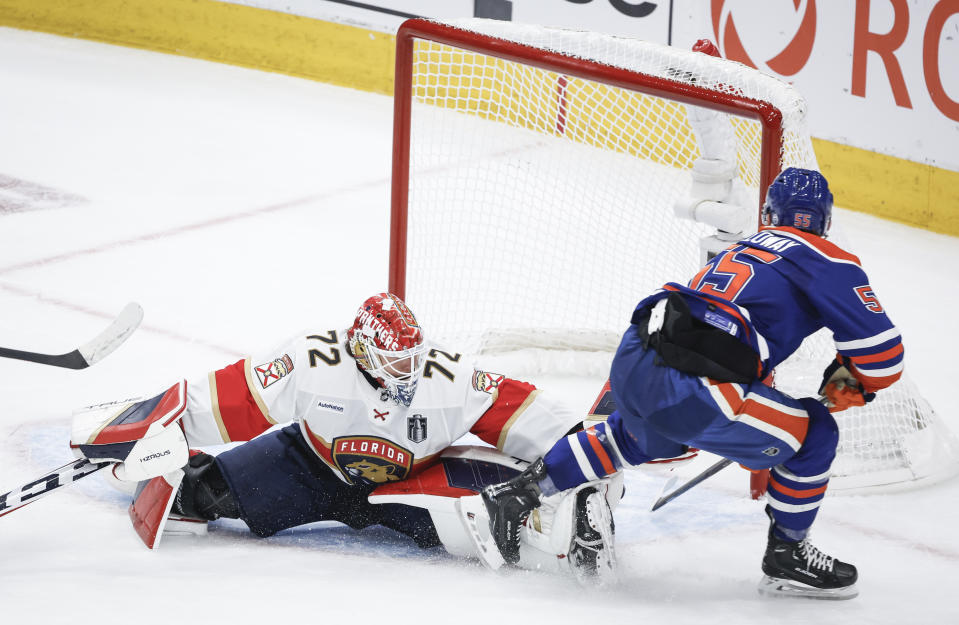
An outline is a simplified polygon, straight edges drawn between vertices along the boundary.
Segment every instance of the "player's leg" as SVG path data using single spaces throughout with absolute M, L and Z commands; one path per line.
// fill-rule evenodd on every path
M 349 506 L 359 496 L 319 461 L 304 439 L 297 423 L 268 433 L 218 455 L 214 463 L 235 504 L 237 517 L 243 520 L 256 535 L 264 537 L 272 535 L 281 530 L 316 521 L 333 519 L 336 508 Z M 201 481 L 190 490 L 198 494 L 210 490 L 216 491 L 214 485 L 202 483 L 216 474 L 212 471 L 198 476 Z M 224 510 L 207 510 L 208 517 L 214 512 L 225 517 Z M 193 501 L 194 509 L 202 506 L 203 501 Z
M 183 467 L 184 476 L 171 509 L 172 514 L 188 518 L 210 521 L 223 517 L 228 518 L 240 518 L 239 510 L 234 496 L 223 476 L 214 456 L 195 450 L 190 452 L 190 457 L 187 465 Z
M 356 494 L 317 459 L 302 437 L 298 425 L 292 425 L 263 435 L 214 457 L 206 453 L 193 454 L 188 464 L 177 472 L 174 489 L 153 487 L 155 481 L 160 487 L 167 475 L 144 483 L 135 495 L 131 510 L 135 526 L 144 524 L 149 516 L 153 534 L 162 529 L 166 518 L 156 518 L 155 510 L 165 504 L 172 516 L 198 520 L 213 520 L 223 517 L 242 519 L 258 536 L 269 536 L 283 529 L 316 521 L 331 519 L 336 506 L 349 506 L 352 500 L 366 493 Z
M 429 511 L 423 508 L 396 503 L 390 503 L 374 505 L 367 503 L 363 506 L 369 510 L 367 525 L 378 524 L 403 534 L 414 540 L 418 547 L 425 549 L 436 547 L 443 544 L 438 535 Z
M 771 516 L 775 520 L 776 532 L 782 539 L 798 541 L 805 538 L 814 521 L 828 486 L 832 461 L 834 460 L 838 443 L 838 426 L 829 411 L 817 401 L 808 398 L 800 400 L 808 416 L 808 430 L 801 447 L 795 454 L 771 469 L 767 498 Z
M 584 483 L 604 478 L 622 469 L 658 462 L 662 459 L 674 459 L 683 457 L 689 450 L 688 446 L 665 437 L 655 430 L 640 422 L 627 432 L 620 411 L 614 411 L 607 420 L 569 435 L 557 442 L 543 458 L 550 483 L 545 487 L 548 493 L 570 489 Z
M 627 436 L 653 429 L 666 437 L 731 459 L 753 469 L 773 468 L 769 494 L 771 526 L 763 569 L 766 574 L 761 589 L 768 593 L 810 595 L 831 598 L 849 598 L 855 595 L 856 568 L 822 554 L 805 539 L 825 493 L 838 439 L 837 426 L 828 411 L 814 399 L 796 400 L 757 381 L 751 384 L 720 383 L 659 366 L 646 353 L 630 362 L 628 368 L 613 366 L 611 382 Z
M 761 593 L 776 595 L 810 595 L 818 598 L 837 599 L 854 598 L 858 593 L 855 586 L 858 576 L 857 567 L 825 555 L 809 542 L 808 535 L 828 486 L 829 468 L 834 457 L 838 438 L 838 428 L 831 414 L 815 399 L 803 399 L 809 418 L 808 433 L 799 451 L 783 463 L 773 468 L 770 477 L 766 511 L 770 518 L 770 526 L 762 568 L 766 575 L 760 584 Z
M 818 598 L 846 599 L 856 596 L 857 568 L 821 552 L 806 539 L 827 490 L 830 466 L 835 456 L 839 430 L 832 416 L 822 404 L 811 398 L 796 400 L 759 382 L 743 385 L 703 381 L 700 397 L 706 404 L 711 399 L 717 409 L 715 420 L 688 443 L 735 460 L 753 469 L 772 468 L 767 496 L 770 525 L 762 567 L 765 575 L 759 589 L 767 594 L 807 596 Z M 693 402 L 687 399 L 684 406 L 688 409 Z

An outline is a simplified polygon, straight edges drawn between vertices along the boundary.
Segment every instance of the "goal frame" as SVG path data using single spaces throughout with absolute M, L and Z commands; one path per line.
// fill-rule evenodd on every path
M 660 137 L 673 130 L 672 118 L 652 116 L 653 130 L 633 131 L 632 121 L 624 125 L 590 113 L 567 135 L 568 114 L 579 109 L 579 99 L 571 104 L 565 87 L 585 81 L 604 90 L 636 94 L 635 101 L 664 100 L 683 108 L 700 152 L 690 143 L 670 143 L 666 155 L 691 158 L 678 168 L 696 171 L 692 157 L 715 161 L 728 137 L 704 134 L 695 125 L 712 124 L 715 118 L 730 116 L 737 139 L 738 178 L 744 192 L 756 194 L 757 201 L 740 194 L 733 204 L 744 207 L 760 230 L 765 191 L 785 165 L 818 168 L 805 121 L 805 106 L 800 94 L 787 83 L 732 61 L 717 62 L 711 55 L 593 33 L 469 19 L 449 23 L 413 18 L 399 28 L 396 40 L 388 289 L 404 298 L 440 294 L 444 299 L 437 309 L 448 312 L 455 303 L 446 296 L 456 290 L 462 272 L 471 270 L 489 249 L 465 247 L 457 229 L 424 230 L 434 239 L 421 244 L 421 215 L 446 224 L 447 213 L 460 208 L 441 185 L 430 186 L 430 177 L 411 179 L 424 158 L 445 166 L 451 152 L 410 144 L 415 139 L 474 118 L 485 123 L 501 123 L 507 137 L 530 130 L 608 153 L 617 164 L 672 164 L 672 160 L 629 156 L 648 152 L 623 149 L 605 138 Z M 959 471 L 959 439 L 947 435 L 931 406 L 905 376 L 892 391 L 840 424 L 840 447 L 848 460 L 834 476 L 856 492 L 877 491 L 937 480 Z M 465 332 L 436 323 L 437 337 L 444 331 L 475 342 L 474 355 L 517 363 L 527 357 L 534 368 L 570 360 L 554 356 L 574 352 L 577 370 L 596 363 L 608 373 L 608 361 L 589 357 L 614 351 L 618 333 L 597 310 L 609 311 L 614 297 L 627 291 L 610 282 L 576 313 L 576 319 L 592 315 L 573 341 L 563 342 L 569 332 L 555 332 L 555 316 L 517 323 L 502 314 L 489 314 L 490 300 L 469 296 L 473 321 Z M 794 366 L 795 386 L 817 388 L 821 370 L 813 361 L 833 353 L 822 332 L 811 338 L 782 366 Z M 570 150 L 570 161 L 549 161 L 530 178 L 541 192 L 565 191 L 562 178 L 550 178 L 564 167 L 602 163 L 607 154 Z M 629 220 L 631 196 L 611 195 L 614 199 L 584 212 L 578 231 L 615 229 L 606 215 Z M 527 213 L 508 205 L 499 195 L 476 195 L 457 201 L 474 213 L 503 208 L 499 215 L 527 219 L 527 226 L 541 215 L 544 207 L 532 203 Z M 512 76 L 513 64 L 532 71 L 515 72 L 521 82 L 535 74 L 546 73 L 546 79 L 498 91 L 498 71 Z M 438 253 L 468 259 L 473 265 L 451 267 L 453 279 L 431 272 Z M 526 99 L 536 103 L 530 109 L 544 111 L 533 124 L 513 123 L 511 103 L 530 108 Z M 488 224 L 474 219 L 470 235 L 478 240 L 499 242 L 483 229 Z M 574 267 L 577 280 L 597 278 L 588 260 Z M 475 106 L 475 93 L 487 94 L 486 79 L 496 94 L 506 94 L 511 100 L 491 98 Z M 572 213 L 589 205 L 590 197 L 580 196 L 562 205 Z M 727 240 L 717 234 L 700 240 L 700 254 Z M 623 96 L 623 110 L 636 109 L 639 124 L 646 123 L 642 107 Z M 674 220 L 689 216 L 678 201 L 672 205 Z M 421 294 L 421 276 L 440 279 Z M 459 166 L 468 172 L 477 160 L 467 156 Z M 499 269 L 506 278 L 518 278 L 510 265 Z M 625 175 L 643 185 L 648 183 L 630 170 Z M 525 282 L 515 280 L 522 288 L 507 293 L 523 297 Z M 557 278 L 544 266 L 540 278 Z M 658 199 L 650 213 L 660 218 Z M 570 147 L 554 140 L 547 147 Z M 673 226 L 664 220 L 658 227 L 665 230 Z M 590 142 L 592 135 L 603 135 L 602 141 Z M 502 191 L 526 189 L 502 185 Z M 595 106 L 588 93 L 582 102 Z M 417 248 L 407 249 L 410 235 Z M 613 106 L 588 111 L 620 110 Z M 622 245 L 614 254 L 629 254 Z M 714 190 L 698 189 L 704 197 Z M 667 191 L 683 193 L 677 185 Z
M 390 241 L 388 286 L 391 292 L 404 299 L 406 295 L 406 259 L 411 141 L 411 117 L 413 98 L 415 43 L 417 39 L 427 40 L 469 51 L 532 66 L 564 75 L 599 82 L 621 88 L 759 121 L 762 129 L 760 166 L 760 196 L 756 219 L 759 223 L 765 191 L 782 168 L 783 116 L 780 110 L 768 102 L 719 92 L 657 76 L 615 67 L 586 59 L 576 58 L 510 41 L 465 30 L 439 22 L 418 18 L 404 21 L 396 35 Z

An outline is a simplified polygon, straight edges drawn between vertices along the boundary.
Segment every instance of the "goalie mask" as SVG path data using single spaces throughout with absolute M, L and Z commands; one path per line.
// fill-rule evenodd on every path
M 833 198 L 825 178 L 817 171 L 790 167 L 780 173 L 769 187 L 762 213 L 762 221 L 764 225 L 791 227 L 825 237 L 831 225 L 831 213 Z
M 352 326 L 347 332 L 350 352 L 359 367 L 375 380 L 397 404 L 409 406 L 413 398 L 418 380 L 425 364 L 427 347 L 421 329 L 412 313 L 402 300 L 389 293 L 380 293 L 366 300 L 361 306 Z

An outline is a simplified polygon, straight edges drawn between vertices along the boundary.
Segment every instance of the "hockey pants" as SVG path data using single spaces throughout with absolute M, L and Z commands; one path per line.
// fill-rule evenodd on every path
M 422 548 L 438 546 L 440 542 L 428 512 L 424 509 L 397 504 L 370 504 L 366 498 L 374 486 L 349 485 L 340 480 L 319 460 L 303 438 L 298 423 L 267 433 L 218 455 L 216 462 L 237 505 L 239 516 L 256 535 L 266 537 L 285 529 L 313 522 L 331 520 L 342 522 L 355 529 L 379 524 L 409 536 Z
M 605 424 L 597 425 L 593 445 L 615 443 L 615 450 L 606 457 L 621 458 L 632 467 L 652 459 L 679 456 L 687 445 L 723 456 L 754 470 L 771 469 L 767 498 L 777 533 L 786 540 L 801 540 L 812 525 L 826 490 L 838 440 L 838 427 L 828 410 L 812 397 L 797 400 L 758 381 L 746 384 L 725 383 L 684 373 L 664 365 L 656 352 L 644 347 L 634 325 L 626 333 L 611 367 L 610 382 L 617 408 Z M 590 462 L 592 471 L 599 476 L 611 470 L 596 458 L 604 454 L 602 448 L 594 454 L 587 443 L 561 440 L 546 456 L 547 471 L 558 489 L 569 489 L 586 479 L 571 448 Z M 582 439 L 589 433 L 574 435 Z

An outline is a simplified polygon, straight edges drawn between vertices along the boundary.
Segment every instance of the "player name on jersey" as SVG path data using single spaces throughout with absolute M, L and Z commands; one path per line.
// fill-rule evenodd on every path
M 783 236 L 778 236 L 770 232 L 762 231 L 746 239 L 750 243 L 757 244 L 774 251 L 781 252 L 800 244 Z

